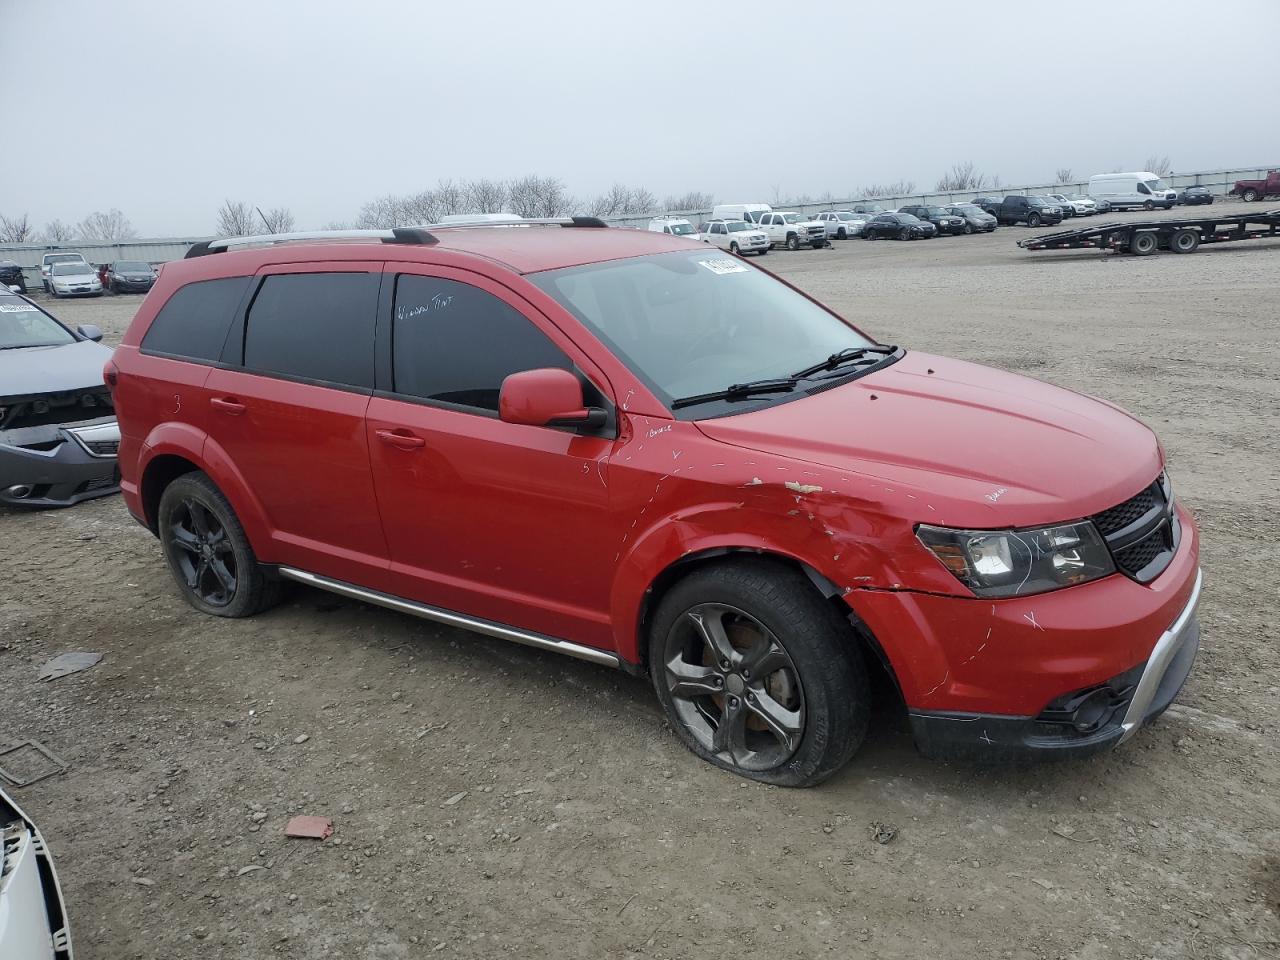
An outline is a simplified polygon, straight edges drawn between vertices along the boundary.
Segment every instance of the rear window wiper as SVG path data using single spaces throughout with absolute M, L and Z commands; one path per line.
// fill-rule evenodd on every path
M 844 363 L 864 357 L 868 354 L 883 355 L 887 356 L 895 353 L 899 348 L 895 345 L 876 346 L 847 348 L 832 354 L 822 361 L 791 374 L 791 378 L 800 379 L 822 371 L 833 370 Z
M 721 390 L 680 398 L 673 401 L 671 407 L 675 409 L 718 400 L 732 400 L 770 393 L 784 393 L 793 391 L 797 384 L 796 378 L 773 378 L 733 384 Z

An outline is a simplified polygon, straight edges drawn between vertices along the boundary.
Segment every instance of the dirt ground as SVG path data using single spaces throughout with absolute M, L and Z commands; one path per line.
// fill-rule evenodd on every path
M 907 243 L 846 241 L 831 251 L 775 252 L 762 261 L 886 340 L 1025 373 L 1118 402 L 1155 427 L 1167 448 L 1174 487 L 1203 525 L 1203 651 L 1185 691 L 1164 719 L 1115 752 L 1088 760 L 1015 769 L 929 762 L 916 756 L 899 709 L 882 695 L 865 748 L 824 787 L 796 792 L 747 783 L 695 760 L 668 730 L 650 687 L 613 671 L 295 588 L 288 603 L 253 621 L 199 617 L 175 593 L 154 538 L 131 521 L 117 496 L 60 512 L 0 513 L 0 744 L 35 737 L 71 764 L 66 773 L 13 793 L 41 825 L 63 877 L 79 958 L 721 957 L 1016 958 L 1250 958 L 1280 955 L 1280 741 L 1276 566 L 1280 564 L 1280 241 L 1262 241 L 1145 258 L 1023 252 L 1013 245 L 1026 228 L 1003 228 L 991 235 Z M 140 298 L 119 297 L 53 306 L 68 323 L 96 322 L 118 340 Z M 42 684 L 35 677 L 46 659 L 68 650 L 102 651 L 106 658 L 90 671 Z M 332 816 L 337 832 L 324 843 L 284 838 L 284 821 L 297 812 Z M 873 840 L 872 823 L 896 826 L 892 842 Z

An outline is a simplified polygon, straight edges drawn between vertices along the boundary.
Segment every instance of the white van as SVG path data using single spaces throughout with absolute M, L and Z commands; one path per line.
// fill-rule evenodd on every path
M 1170 210 L 1176 202 L 1177 193 L 1165 184 L 1156 173 L 1149 172 L 1128 172 L 1097 175 L 1090 177 L 1088 191 L 1090 198 L 1107 201 L 1112 209 L 1140 207 L 1149 211 L 1158 206 Z
M 661 216 L 650 219 L 647 229 L 653 232 L 660 232 L 673 235 L 686 237 L 690 239 L 698 239 L 697 232 L 691 222 L 685 218 L 670 216 Z
M 758 225 L 764 215 L 773 212 L 771 205 L 760 203 L 739 203 L 735 204 L 719 204 L 714 206 L 710 220 L 744 220 Z

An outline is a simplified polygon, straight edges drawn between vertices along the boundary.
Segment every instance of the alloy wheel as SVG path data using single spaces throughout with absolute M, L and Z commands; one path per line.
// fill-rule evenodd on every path
M 227 606 L 235 596 L 237 585 L 237 567 L 234 549 L 223 524 L 207 506 L 194 498 L 185 498 L 173 513 L 168 531 L 169 541 L 177 549 L 173 556 L 186 585 L 200 600 L 212 606 Z
M 757 619 L 730 604 L 702 603 L 692 607 L 675 621 L 666 640 L 662 675 L 680 721 L 701 746 L 727 764 L 749 771 L 769 771 L 786 762 L 799 749 L 805 728 L 805 702 L 797 668 L 777 637 Z

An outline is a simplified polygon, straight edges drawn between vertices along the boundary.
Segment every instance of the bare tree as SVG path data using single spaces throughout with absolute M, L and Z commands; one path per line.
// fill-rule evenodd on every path
M 691 191 L 679 196 L 669 195 L 663 202 L 662 206 L 667 211 L 690 212 L 700 212 L 710 210 L 714 205 L 714 196 L 708 193 L 696 191 Z
M 408 209 L 407 199 L 390 194 L 365 203 L 362 207 L 356 221 L 358 227 L 368 229 L 386 229 L 411 225 L 413 222 Z
M 544 177 L 534 174 L 512 181 L 510 188 L 509 205 L 512 212 L 519 216 L 535 218 L 546 217 L 559 217 L 568 215 L 574 210 L 576 203 L 568 193 L 562 181 L 553 177 Z
M 0 242 L 9 243 L 23 243 L 34 238 L 35 232 L 28 219 L 28 215 L 25 213 L 19 216 L 11 217 L 0 215 Z
M 67 241 L 73 239 L 75 235 L 75 230 L 72 225 L 66 224 L 59 220 L 55 219 L 47 224 L 42 232 L 42 239 L 46 241 L 55 242 Z
M 274 208 L 264 213 L 259 209 L 260 216 L 267 233 L 275 234 L 292 232 L 295 228 L 295 219 L 289 208 Z
M 433 193 L 436 211 L 435 221 L 443 216 L 461 214 L 467 212 L 466 196 L 464 187 L 451 180 L 441 180 L 433 190 L 428 192 Z
M 1055 172 L 1055 183 L 1060 184 L 1067 184 L 1075 182 L 1075 177 L 1072 168 L 1058 168 Z
M 466 199 L 465 202 L 468 212 L 477 213 L 499 213 L 504 211 L 510 190 L 506 181 L 484 178 L 464 182 L 462 188 Z
M 254 209 L 249 203 L 242 201 L 232 201 L 227 198 L 218 210 L 215 231 L 222 236 L 245 236 L 254 234 L 259 232 L 258 223 Z
M 916 182 L 907 180 L 884 184 L 875 184 L 866 186 L 855 192 L 856 196 L 867 198 L 909 196 L 915 192 Z
M 76 229 L 78 236 L 87 240 L 115 241 L 131 239 L 138 235 L 131 224 L 120 210 L 113 208 L 107 212 L 96 211 L 80 222 Z
M 772 206 L 780 206 L 784 201 L 782 191 L 782 187 L 780 183 L 774 183 L 772 186 Z
M 355 228 L 355 224 L 350 221 L 330 221 L 324 224 L 322 229 L 328 231 L 347 231 Z
M 956 163 L 937 182 L 935 190 L 942 192 L 955 192 L 987 189 L 990 179 L 986 174 L 979 172 L 972 161 L 968 161 L 961 163 Z
M 1172 173 L 1172 164 L 1169 155 L 1160 156 L 1152 155 L 1147 158 L 1144 169 L 1162 176 L 1166 176 Z

